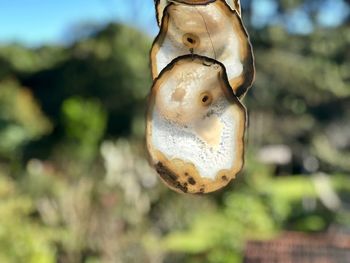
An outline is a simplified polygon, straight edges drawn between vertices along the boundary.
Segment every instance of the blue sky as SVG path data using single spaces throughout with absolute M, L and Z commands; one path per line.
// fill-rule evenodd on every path
M 19 42 L 34 46 L 46 43 L 62 43 L 72 27 L 77 26 L 85 22 L 90 22 L 100 24 L 111 22 L 111 21 L 128 23 L 140 29 L 151 36 L 153 36 L 157 33 L 158 29 L 155 18 L 153 0 L 0 0 L 0 43 Z M 324 5 L 320 10 L 318 19 L 323 24 L 329 26 L 337 26 L 350 9 L 340 0 L 325 0 Z M 273 0 L 253 0 L 253 19 L 251 23 L 262 26 L 266 24 L 278 22 L 274 16 L 276 8 Z M 299 33 L 308 33 L 312 31 L 312 27 L 306 17 L 301 10 L 295 10 L 290 16 L 288 28 L 301 31 Z
M 79 23 L 86 22 L 106 23 L 110 21 L 116 21 L 131 22 L 132 16 L 128 15 L 129 9 L 126 3 L 133 0 L 0 0 L 0 42 L 23 42 L 30 45 L 33 45 L 50 42 L 60 42 L 64 40 L 64 34 L 68 31 L 70 26 L 78 25 Z M 143 24 L 140 21 L 146 22 L 143 30 L 148 31 L 149 34 L 155 34 L 156 26 L 155 20 L 152 15 L 153 9 L 153 0 L 142 0 L 147 8 L 144 7 L 140 15 L 137 19 L 139 24 Z

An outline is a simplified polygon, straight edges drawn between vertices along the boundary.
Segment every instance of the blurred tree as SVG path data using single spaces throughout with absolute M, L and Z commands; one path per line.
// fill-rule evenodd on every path
M 100 31 L 95 32 L 90 36 L 77 42 L 65 51 L 70 54 L 69 58 L 57 64 L 48 70 L 44 70 L 24 78 L 23 83 L 31 88 L 42 104 L 43 109 L 54 121 L 58 123 L 60 109 L 63 101 L 67 98 L 75 95 L 98 98 L 108 111 L 110 116 L 107 128 L 108 133 L 114 135 L 125 135 L 131 132 L 132 118 L 143 111 L 145 97 L 151 85 L 148 64 L 148 49 L 150 45 L 149 39 L 134 30 L 121 25 L 110 25 Z
M 324 8 L 338 5 L 345 1 L 297 0 L 243 0 L 244 16 L 255 49 L 257 72 L 256 83 L 242 102 L 248 106 L 250 119 L 247 159 L 243 175 L 224 191 L 208 196 L 182 196 L 169 191 L 158 182 L 154 173 L 147 165 L 142 144 L 135 141 L 135 135 L 142 136 L 144 131 L 143 121 L 147 95 L 151 86 L 148 52 L 151 43 L 147 36 L 128 26 L 112 24 L 105 26 L 88 25 L 76 30 L 77 38 L 68 46 L 48 46 L 34 49 L 16 45 L 0 46 L 0 262 L 60 262 L 65 263 L 100 262 L 240 262 L 245 240 L 252 238 L 267 238 L 281 230 L 324 231 L 333 228 L 350 229 L 349 159 L 350 153 L 350 49 L 349 15 L 342 15 L 340 21 L 349 21 L 335 27 L 328 26 L 318 18 L 324 14 Z M 283 144 L 293 155 L 292 161 L 282 173 L 288 176 L 274 177 L 280 170 L 257 159 L 261 148 L 271 144 Z M 141 12 L 140 1 L 128 1 L 129 7 Z M 15 175 L 16 181 L 9 179 L 10 170 Z M 18 163 L 18 169 L 10 169 L 14 162 Z M 328 172 L 329 176 L 322 175 L 318 172 Z M 332 198 L 324 194 L 331 192 Z
M 55 232 L 44 226 L 38 221 L 31 218 L 31 214 L 35 211 L 34 205 L 30 197 L 20 193 L 15 183 L 5 176 L 0 172 L 0 256 L 0 261 L 5 263 L 54 263 L 56 256 L 55 250 L 53 246 Z
M 15 158 L 19 161 L 19 155 L 23 147 L 29 142 L 51 132 L 52 126 L 48 119 L 44 116 L 32 95 L 30 91 L 26 88 L 21 87 L 16 81 L 8 79 L 0 82 L 0 138 L 1 136 L 0 145 L 0 154 L 2 157 L 11 159 Z
M 81 158 L 90 161 L 95 157 L 99 144 L 104 134 L 107 120 L 107 115 L 101 104 L 92 100 L 86 100 L 78 98 L 69 98 L 63 102 L 62 109 L 62 116 L 65 129 L 68 138 L 72 144 L 70 148 L 75 152 L 77 152 L 77 158 Z

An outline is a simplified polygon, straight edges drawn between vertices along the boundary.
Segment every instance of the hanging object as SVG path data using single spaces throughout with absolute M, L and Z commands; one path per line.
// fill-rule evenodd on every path
M 192 53 L 212 58 L 221 62 L 225 66 L 230 85 L 233 87 L 233 91 L 238 97 L 242 98 L 252 84 L 255 74 L 253 54 L 248 35 L 237 12 L 229 7 L 225 1 L 221 0 L 214 1 L 180 1 L 172 2 L 166 6 L 161 26 L 160 31 L 153 44 L 151 51 L 151 63 L 153 80 L 157 77 L 164 67 L 177 57 Z
M 166 185 L 177 192 L 196 194 L 209 193 L 223 188 L 233 180 L 242 169 L 244 161 L 244 139 L 247 120 L 246 109 L 241 102 L 254 80 L 255 73 L 253 53 L 249 38 L 241 19 L 240 0 L 156 0 L 157 19 L 160 26 L 160 31 L 153 44 L 150 54 L 153 82 L 149 98 L 146 125 L 146 141 L 150 162 Z
M 246 124 L 246 110 L 233 93 L 228 81 L 224 65 L 217 61 L 206 57 L 195 55 L 187 55 L 177 58 L 164 68 L 154 83 L 151 92 L 147 117 L 146 140 L 151 163 L 155 167 L 161 178 L 170 188 L 183 193 L 208 193 L 220 189 L 228 184 L 242 168 L 244 157 L 244 136 Z

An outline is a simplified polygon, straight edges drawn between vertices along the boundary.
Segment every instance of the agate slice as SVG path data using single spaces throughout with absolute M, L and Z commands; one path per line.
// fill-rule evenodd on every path
M 159 74 L 171 61 L 177 57 L 188 54 L 197 54 L 212 58 L 221 62 L 226 68 L 228 78 L 234 92 L 238 97 L 242 97 L 253 83 L 255 71 L 254 68 L 254 62 L 252 50 L 247 33 L 237 12 L 230 9 L 224 1 L 217 0 L 206 4 L 186 4 L 175 2 L 169 4 L 165 9 L 160 32 L 154 42 L 151 51 L 152 76 L 155 79 Z
M 227 78 L 224 66 L 219 62 L 209 58 L 196 55 L 188 55 L 177 58 L 166 67 L 155 81 L 151 93 L 148 108 L 146 134 L 147 147 L 151 163 L 155 168 L 164 182 L 171 188 L 179 192 L 188 193 L 209 193 L 220 189 L 227 185 L 237 174 L 242 169 L 244 158 L 244 136 L 246 124 L 246 109 L 233 94 Z
M 161 25 L 162 17 L 163 17 L 164 9 L 172 2 L 184 3 L 189 4 L 207 4 L 216 0 L 155 0 L 156 10 L 157 19 L 158 25 Z M 241 15 L 241 11 L 240 0 L 226 0 L 226 2 L 230 7 L 232 10 L 236 10 L 239 15 Z

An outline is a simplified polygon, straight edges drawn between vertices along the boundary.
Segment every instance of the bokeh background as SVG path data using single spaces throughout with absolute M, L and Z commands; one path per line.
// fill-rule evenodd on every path
M 350 233 L 350 0 L 242 0 L 243 17 L 255 49 L 257 76 L 254 86 L 243 101 L 249 110 L 249 128 L 247 132 L 246 164 L 238 179 L 223 191 L 205 196 L 190 196 L 174 193 L 163 185 L 145 160 L 144 123 L 146 100 L 151 84 L 148 51 L 157 32 L 153 0 L 10 0 L 0 0 L 0 263 L 83 263 L 154 262 L 242 262 L 248 240 L 269 240 L 287 231 L 312 233 Z

